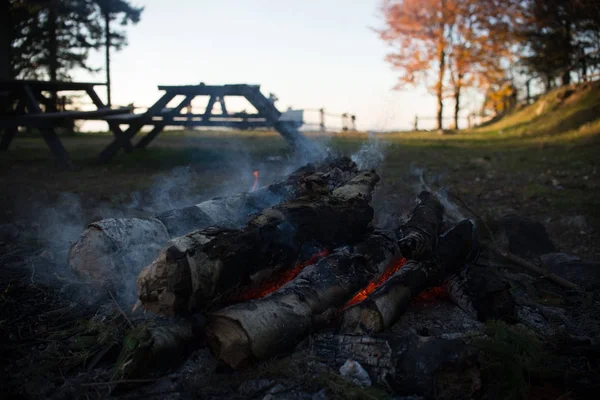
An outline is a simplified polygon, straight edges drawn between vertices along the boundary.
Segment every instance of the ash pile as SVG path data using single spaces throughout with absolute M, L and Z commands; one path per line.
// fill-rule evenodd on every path
M 114 293 L 129 289 L 133 278 L 136 283 L 137 304 L 117 307 L 128 326 L 107 351 L 95 353 L 94 367 L 59 389 L 55 395 L 90 396 L 93 390 L 116 397 L 133 398 L 161 393 L 162 398 L 249 398 L 282 399 L 369 398 L 456 399 L 522 396 L 529 381 L 554 381 L 550 391 L 579 385 L 588 389 L 594 385 L 590 370 L 568 375 L 551 356 L 564 350 L 573 354 L 560 362 L 597 361 L 600 307 L 590 290 L 598 285 L 598 266 L 557 253 L 540 224 L 514 215 L 490 223 L 473 214 L 462 220 L 445 217 L 447 201 L 432 191 L 421 191 L 412 208 L 395 230 L 375 227 L 372 197 L 381 177 L 373 170 L 360 170 L 352 160 L 344 156 L 301 168 L 283 180 L 257 190 L 155 215 L 146 219 L 107 219 L 91 224 L 69 251 L 69 265 L 95 294 Z M 88 385 L 92 373 L 104 385 Z

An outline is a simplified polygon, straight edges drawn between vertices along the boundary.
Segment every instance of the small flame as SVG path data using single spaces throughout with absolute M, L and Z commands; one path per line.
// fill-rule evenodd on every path
M 256 189 L 258 188 L 259 178 L 259 170 L 254 170 L 256 171 L 253 171 L 254 182 L 251 191 L 257 190 Z
M 238 302 L 251 300 L 263 297 L 275 291 L 288 282 L 292 280 L 306 267 L 314 264 L 323 257 L 329 255 L 330 251 L 325 249 L 315 254 L 305 261 L 294 266 L 294 268 L 284 271 L 256 287 L 252 287 L 246 290 L 238 296 L 229 300 L 233 302 Z
M 397 262 L 391 265 L 385 270 L 383 274 L 373 281 L 372 281 L 363 289 L 354 295 L 354 297 L 348 301 L 342 310 L 360 302 L 366 299 L 369 295 L 390 278 L 390 277 L 404 266 L 407 260 L 404 257 Z

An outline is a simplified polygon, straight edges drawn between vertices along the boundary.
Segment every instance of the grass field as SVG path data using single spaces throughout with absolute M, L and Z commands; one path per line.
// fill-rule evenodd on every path
M 414 196 L 418 180 L 416 173 L 422 168 L 426 179 L 448 189 L 466 202 L 482 216 L 495 217 L 510 212 L 532 217 L 545 223 L 559 247 L 592 259 L 600 260 L 600 249 L 596 248 L 600 223 L 597 211 L 600 194 L 600 91 L 598 85 L 589 85 L 554 91 L 537 102 L 485 127 L 446 135 L 428 132 L 390 133 L 377 135 L 384 144 L 385 161 L 380 171 L 383 178 L 377 201 L 393 212 L 401 213 Z M 8 221 L 24 218 L 31 208 L 58 206 L 65 193 L 74 194 L 84 209 L 94 214 L 101 204 L 106 214 L 142 199 L 147 209 L 161 208 L 163 199 L 178 201 L 196 201 L 232 190 L 243 190 L 252 184 L 252 170 L 261 170 L 261 182 L 265 183 L 281 173 L 290 154 L 284 140 L 274 132 L 227 132 L 169 131 L 155 140 L 149 148 L 129 154 L 121 153 L 107 165 L 97 164 L 95 157 L 112 138 L 107 133 L 81 134 L 63 138 L 78 167 L 76 171 L 65 171 L 54 167 L 52 155 L 41 139 L 34 137 L 16 137 L 10 151 L 0 157 L 0 177 L 2 184 L 0 219 Z M 355 152 L 367 139 L 367 133 L 345 133 L 311 137 L 333 150 L 348 154 Z M 156 201 L 156 192 L 165 189 L 161 201 Z

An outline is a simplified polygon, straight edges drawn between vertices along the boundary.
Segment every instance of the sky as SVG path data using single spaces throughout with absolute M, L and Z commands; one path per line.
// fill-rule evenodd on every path
M 436 111 L 435 100 L 424 88 L 408 88 L 394 92 L 397 75 L 384 60 L 389 49 L 372 29 L 383 26 L 378 0 L 133 0 L 133 4 L 145 7 L 140 23 L 127 29 L 129 45 L 120 51 L 112 53 L 112 104 L 123 105 L 149 106 L 160 97 L 157 85 L 212 84 L 231 84 L 238 83 L 259 84 L 264 94 L 274 93 L 279 99 L 276 104 L 279 109 L 316 109 L 324 107 L 329 114 L 346 112 L 356 115 L 358 129 L 363 130 L 392 130 L 412 128 L 415 114 L 434 117 Z M 104 82 L 104 73 L 92 74 L 80 71 L 74 79 Z M 103 53 L 95 53 L 90 57 L 93 63 L 103 68 Z M 306 111 L 306 122 L 318 122 L 318 113 Z M 328 118 L 327 126 L 339 126 L 339 119 Z M 421 122 L 422 128 L 428 128 L 434 124 Z M 451 115 L 449 101 L 445 115 Z

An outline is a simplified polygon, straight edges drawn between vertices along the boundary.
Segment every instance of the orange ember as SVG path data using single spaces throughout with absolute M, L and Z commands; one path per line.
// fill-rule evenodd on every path
M 264 282 L 259 286 L 250 288 L 246 290 L 232 301 L 246 301 L 261 298 L 275 291 L 288 282 L 292 280 L 306 267 L 314 264 L 321 258 L 327 256 L 330 252 L 327 250 L 322 250 L 314 255 L 304 262 L 298 264 L 292 269 L 284 271 L 280 274 Z
M 412 301 L 417 301 L 430 302 L 440 300 L 448 300 L 449 296 L 444 286 L 433 287 L 426 290 L 422 292 L 417 296 Z
M 369 283 L 365 288 L 360 291 L 351 299 L 350 299 L 342 309 L 342 310 L 353 305 L 358 303 L 366 299 L 371 293 L 385 282 L 405 264 L 407 260 L 403 258 L 394 264 L 392 264 L 386 269 L 382 275 L 375 280 Z
M 254 182 L 251 191 L 252 191 L 256 190 L 258 186 L 259 180 L 259 172 L 260 171 L 257 170 L 253 171 Z

